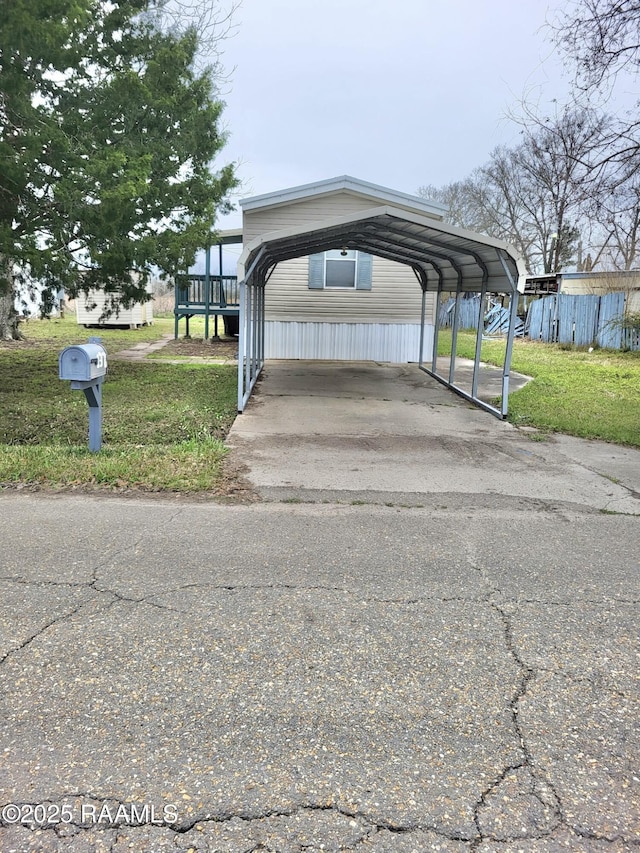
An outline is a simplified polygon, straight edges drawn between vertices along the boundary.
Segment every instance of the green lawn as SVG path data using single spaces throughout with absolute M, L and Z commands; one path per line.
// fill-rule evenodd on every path
M 526 340 L 515 340 L 512 358 L 512 370 L 534 377 L 534 381 L 509 396 L 509 420 L 515 424 L 533 426 L 543 431 L 556 431 L 587 438 L 594 438 L 639 447 L 640 443 L 640 352 L 619 352 L 597 349 L 590 353 L 585 349 L 567 348 L 561 345 L 539 343 Z M 505 341 L 483 341 L 482 361 L 501 365 L 504 360 Z M 457 355 L 468 358 L 474 358 L 475 335 L 467 332 L 458 332 Z M 451 346 L 450 335 L 443 331 L 439 337 L 439 352 L 449 354 Z
M 108 351 L 113 352 L 131 347 L 140 342 L 157 340 L 166 334 L 173 334 L 174 328 L 173 320 L 169 318 L 155 318 L 153 325 L 132 329 L 87 328 L 77 324 L 73 314 L 69 314 L 64 320 L 56 319 L 45 320 L 31 319 L 20 324 L 20 329 L 27 341 L 34 344 L 46 342 L 60 349 L 67 345 L 87 342 L 90 336 L 100 337 Z M 185 330 L 182 325 L 181 334 Z
M 112 357 L 118 350 L 129 348 L 141 341 L 155 340 L 174 329 L 171 319 L 157 321 L 153 327 L 134 330 L 86 330 L 71 320 L 31 321 L 23 326 L 27 341 L 18 345 L 0 345 L 0 483 L 18 483 L 51 486 L 86 486 L 184 492 L 219 490 L 223 483 L 224 439 L 236 415 L 236 367 L 229 365 L 205 365 L 118 361 Z M 534 381 L 510 396 L 509 420 L 518 424 L 640 447 L 640 353 L 574 350 L 554 345 L 515 341 L 512 369 L 534 377 Z M 90 454 L 87 448 L 88 410 L 84 395 L 58 379 L 58 354 L 65 345 L 86 341 L 90 334 L 100 335 L 110 357 L 108 378 L 104 386 L 104 445 L 101 454 Z M 504 356 L 504 341 L 483 342 L 482 360 L 499 364 Z M 473 358 L 475 339 L 470 333 L 458 333 L 458 355 Z M 443 355 L 450 349 L 450 336 L 443 332 L 439 338 Z M 197 323 L 193 328 L 194 338 L 203 334 Z
M 47 342 L 58 350 L 69 344 L 83 343 L 93 336 L 99 337 L 108 351 L 112 352 L 133 347 L 137 343 L 155 341 L 166 335 L 174 336 L 174 322 L 173 315 L 166 314 L 159 316 L 154 316 L 153 325 L 132 329 L 86 328 L 78 324 L 71 313 L 64 319 L 39 320 L 33 319 L 21 323 L 20 328 L 28 342 L 35 344 Z M 205 323 L 204 317 L 195 316 L 190 319 L 190 337 L 194 339 L 203 339 Z M 184 337 L 186 325 L 182 318 L 179 325 L 179 337 Z M 210 333 L 213 334 L 214 322 L 210 320 Z M 218 326 L 222 327 L 221 319 Z
M 0 483 L 30 483 L 68 485 L 97 484 L 114 487 L 189 491 L 217 489 L 222 475 L 223 441 L 236 415 L 236 368 L 224 365 L 165 364 L 150 362 L 135 363 L 109 359 L 108 378 L 103 387 L 103 452 L 91 455 L 87 448 L 88 409 L 83 392 L 71 391 L 69 383 L 58 380 L 58 352 L 68 344 L 84 342 L 91 333 L 100 336 L 109 356 L 144 340 L 156 340 L 173 327 L 170 321 L 157 323 L 152 327 L 135 330 L 87 330 L 76 325 L 74 320 L 32 321 L 22 327 L 27 340 L 23 345 L 0 345 Z

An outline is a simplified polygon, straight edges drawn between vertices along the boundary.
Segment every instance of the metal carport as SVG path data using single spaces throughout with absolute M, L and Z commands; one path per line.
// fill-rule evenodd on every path
M 501 418 L 507 415 L 510 363 L 519 292 L 523 292 L 526 272 L 523 262 L 512 247 L 502 241 L 454 227 L 388 205 L 302 227 L 267 233 L 246 245 L 238 265 L 238 277 L 240 281 L 240 314 L 238 376 L 238 412 L 243 411 L 264 363 L 265 287 L 276 265 L 281 261 L 341 247 L 367 252 L 412 267 L 422 291 L 422 305 L 419 368 L 455 392 Z M 509 319 L 502 379 L 502 401 L 499 409 L 478 398 L 478 380 L 485 299 L 488 292 L 508 298 Z M 473 377 L 470 391 L 455 384 L 455 359 L 460 300 L 467 293 L 480 293 Z M 455 295 L 450 364 L 446 376 L 437 372 L 437 354 L 440 301 L 443 293 Z M 425 305 L 427 292 L 437 292 L 433 348 L 428 367 L 424 362 Z

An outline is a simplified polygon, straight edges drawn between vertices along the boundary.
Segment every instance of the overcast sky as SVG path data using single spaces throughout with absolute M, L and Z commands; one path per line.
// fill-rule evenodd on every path
M 236 34 L 225 42 L 222 61 L 231 79 L 224 93 L 229 140 L 219 162 L 237 161 L 243 185 L 240 198 L 346 174 L 411 194 L 424 184 L 440 185 L 467 176 L 475 167 L 483 164 L 496 144 L 517 142 L 517 128 L 504 117 L 524 93 L 546 103 L 566 92 L 568 82 L 545 34 L 545 21 L 563 0 L 324 0 L 243 0 L 234 17 Z M 220 220 L 219 228 L 237 227 L 242 223 L 238 212 Z

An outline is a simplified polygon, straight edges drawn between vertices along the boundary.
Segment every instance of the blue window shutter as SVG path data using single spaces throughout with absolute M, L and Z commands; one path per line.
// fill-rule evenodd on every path
M 308 287 L 311 289 L 324 289 L 324 268 L 325 258 L 324 253 L 309 255 L 309 268 Z
M 358 252 L 357 257 L 357 272 L 356 289 L 361 290 L 371 290 L 372 284 L 372 271 L 373 259 L 371 255 L 363 252 Z

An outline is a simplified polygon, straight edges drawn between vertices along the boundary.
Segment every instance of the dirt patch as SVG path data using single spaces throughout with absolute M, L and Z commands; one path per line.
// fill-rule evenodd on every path
M 18 349 L 41 348 L 49 343 L 52 347 L 60 342 L 45 339 L 43 340 L 32 340 L 22 339 L 20 340 L 14 340 L 8 341 L 0 340 L 0 349 Z
M 178 356 L 191 357 L 231 359 L 237 359 L 238 353 L 238 338 L 223 338 L 218 340 L 210 339 L 206 341 L 202 339 L 180 338 L 176 340 L 170 340 L 159 353 L 164 357 L 174 355 Z

